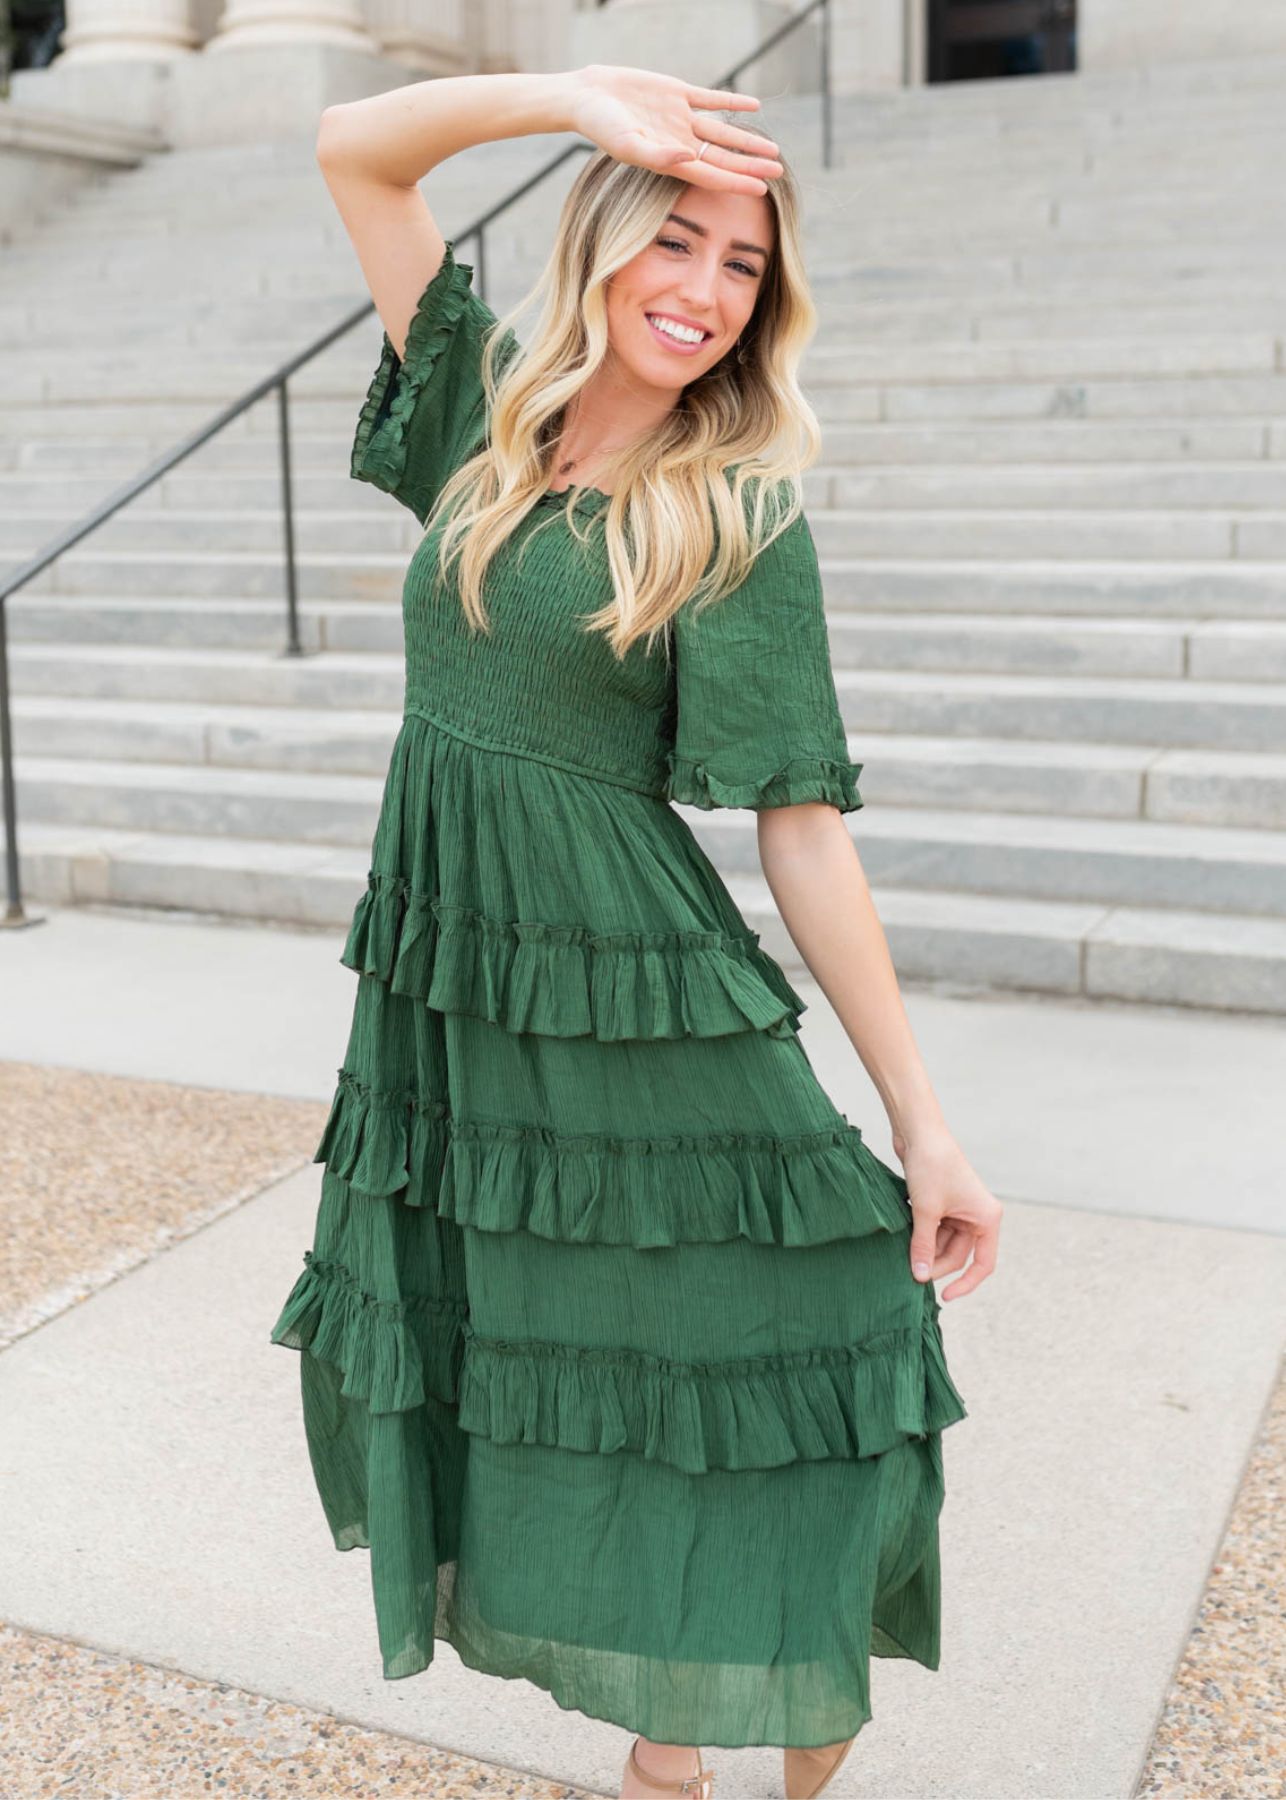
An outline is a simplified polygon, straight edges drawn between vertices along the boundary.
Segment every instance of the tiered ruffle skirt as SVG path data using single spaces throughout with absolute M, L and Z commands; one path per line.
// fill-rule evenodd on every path
M 681 816 L 656 798 L 476 744 L 448 723 L 408 710 L 394 750 L 367 882 L 342 957 L 360 975 L 348 1044 L 316 1160 L 325 1164 L 314 1241 L 271 1337 L 301 1353 L 303 1417 L 317 1489 L 336 1548 L 368 1548 L 383 1676 L 394 1680 L 426 1669 L 441 1638 L 472 1668 L 536 1683 L 559 1703 L 661 1742 L 817 1746 L 849 1736 L 869 1718 L 871 1654 L 939 1665 L 941 1430 L 966 1414 L 945 1364 L 935 1291 L 910 1275 L 907 1184 L 871 1152 L 821 1088 L 797 1034 L 804 1003 L 745 922 Z

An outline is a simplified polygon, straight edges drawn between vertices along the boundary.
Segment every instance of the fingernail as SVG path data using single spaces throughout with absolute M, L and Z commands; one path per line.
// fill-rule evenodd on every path
M 929 1273 L 929 1265 L 925 1262 L 916 1262 L 914 1265 L 914 1271 L 917 1277 L 923 1278 Z

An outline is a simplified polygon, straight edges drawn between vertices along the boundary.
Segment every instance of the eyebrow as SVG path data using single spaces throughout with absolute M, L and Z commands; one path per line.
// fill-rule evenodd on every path
M 709 237 L 709 231 L 705 226 L 672 212 L 666 216 L 702 237 Z M 731 249 L 755 252 L 767 259 L 769 252 L 761 246 L 741 240 L 731 240 Z

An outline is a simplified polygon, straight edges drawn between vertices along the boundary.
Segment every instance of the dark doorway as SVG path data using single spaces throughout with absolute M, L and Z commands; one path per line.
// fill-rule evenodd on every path
M 934 82 L 1067 72 L 1076 68 L 1076 0 L 928 0 L 927 81 Z
M 66 23 L 62 0 L 0 0 L 0 35 L 6 47 L 5 66 L 13 70 L 47 67 L 58 52 L 60 38 Z

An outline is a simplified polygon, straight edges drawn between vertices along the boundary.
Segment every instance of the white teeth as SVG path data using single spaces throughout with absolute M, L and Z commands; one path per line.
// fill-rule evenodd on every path
M 678 325 L 655 315 L 648 315 L 654 326 L 681 341 L 695 343 L 704 341 L 707 333 Z

